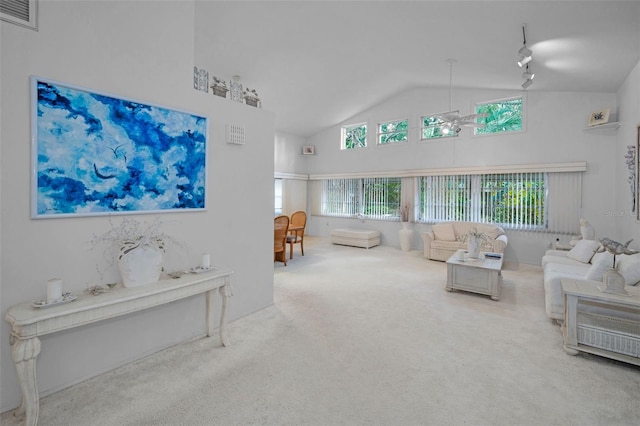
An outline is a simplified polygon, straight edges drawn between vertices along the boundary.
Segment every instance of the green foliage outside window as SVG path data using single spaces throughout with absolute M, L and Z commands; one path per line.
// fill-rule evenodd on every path
M 511 132 L 522 131 L 522 97 L 520 97 L 501 101 L 481 104 L 476 106 L 476 114 L 488 114 L 487 117 L 478 118 L 478 123 L 486 125 L 475 129 L 475 134 L 489 134 L 505 132 Z
M 367 146 L 366 136 L 367 130 L 366 124 L 357 124 L 359 125 L 346 126 L 342 128 L 343 136 L 343 145 L 342 149 L 349 149 L 362 148 Z
M 487 222 L 516 225 L 525 225 L 537 227 L 545 226 L 545 182 L 542 173 L 538 175 L 527 180 L 496 179 L 489 176 L 484 177 L 482 183 L 482 217 Z
M 375 218 L 394 217 L 399 218 L 401 214 L 400 210 L 401 196 L 401 178 L 365 178 L 363 181 L 363 215 Z
M 397 121 L 387 122 L 379 124 L 378 133 L 378 140 L 379 144 L 387 144 L 391 143 L 407 141 L 408 139 L 408 120 Z

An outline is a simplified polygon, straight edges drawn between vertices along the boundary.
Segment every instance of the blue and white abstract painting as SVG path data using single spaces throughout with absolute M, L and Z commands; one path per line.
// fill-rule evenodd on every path
M 143 212 L 155 212 L 198 209 L 205 209 L 207 122 L 206 117 L 106 95 L 32 76 L 33 131 L 33 173 L 32 218 Z

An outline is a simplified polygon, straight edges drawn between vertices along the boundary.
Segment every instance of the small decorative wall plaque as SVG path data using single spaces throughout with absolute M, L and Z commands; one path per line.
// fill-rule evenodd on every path
M 597 111 L 592 112 L 589 119 L 588 126 L 594 126 L 604 124 L 608 122 L 610 113 L 610 108 L 604 108 Z

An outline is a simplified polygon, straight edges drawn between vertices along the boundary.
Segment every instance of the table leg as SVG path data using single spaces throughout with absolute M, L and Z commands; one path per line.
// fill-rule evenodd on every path
M 15 415 L 22 416 L 26 414 L 25 425 L 30 426 L 36 426 L 39 414 L 39 398 L 37 386 L 36 371 L 36 360 L 41 348 L 41 341 L 36 337 L 26 339 L 18 339 L 13 342 L 12 349 L 12 353 L 22 394 L 22 401 L 20 407 L 16 410 Z
M 223 346 L 229 346 L 229 342 L 225 330 L 227 304 L 228 298 L 232 296 L 232 292 L 230 284 L 226 284 L 218 289 L 222 298 L 221 314 L 220 319 L 219 330 L 221 342 Z M 212 289 L 206 293 L 206 305 L 207 337 L 212 337 L 214 330 L 214 307 L 216 295 L 216 289 Z
M 578 299 L 575 297 L 570 297 L 565 293 L 563 296 L 565 307 L 565 320 L 562 327 L 563 337 L 563 348 L 566 353 L 570 355 L 576 355 L 580 352 L 574 348 L 578 345 L 577 336 L 577 311 Z
M 220 336 L 223 346 L 229 346 L 229 341 L 225 329 L 227 304 L 228 300 L 232 295 L 231 284 L 227 284 L 219 288 L 219 291 L 222 297 L 222 302 L 220 322 L 219 331 L 220 329 Z

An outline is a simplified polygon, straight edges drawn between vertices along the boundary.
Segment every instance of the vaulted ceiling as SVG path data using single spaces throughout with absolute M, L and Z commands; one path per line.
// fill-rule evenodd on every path
M 232 75 L 239 75 L 245 87 L 256 88 L 264 107 L 276 114 L 276 130 L 306 137 L 338 123 L 398 93 L 417 87 L 447 87 L 449 83 L 448 57 L 457 59 L 453 72 L 453 86 L 521 91 L 523 69 L 516 64 L 518 50 L 523 44 L 522 26 L 526 27 L 527 46 L 534 52 L 530 68 L 537 75 L 528 91 L 616 92 L 640 58 L 640 1 L 291 1 L 204 1 L 196 3 L 195 32 L 195 64 L 228 81 Z

